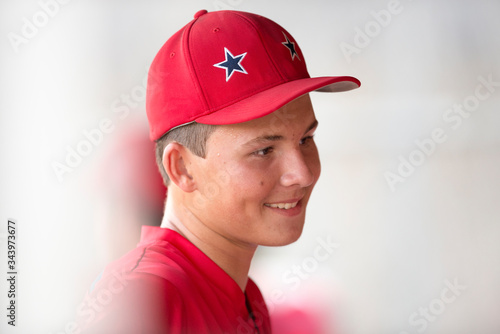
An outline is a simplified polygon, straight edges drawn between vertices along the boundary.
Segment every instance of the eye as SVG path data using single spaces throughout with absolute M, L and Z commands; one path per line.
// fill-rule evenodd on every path
M 253 155 L 260 156 L 265 156 L 269 154 L 273 151 L 273 147 L 270 146 L 256 151 L 252 153 Z
M 314 136 L 315 135 L 310 135 L 312 136 L 307 136 L 301 139 L 299 143 L 301 145 L 306 145 L 308 144 L 313 140 Z

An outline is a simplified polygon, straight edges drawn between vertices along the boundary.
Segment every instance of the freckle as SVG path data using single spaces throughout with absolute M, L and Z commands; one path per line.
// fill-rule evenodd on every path
M 264 184 L 264 182 L 262 181 L 260 181 L 260 185 L 263 186 Z

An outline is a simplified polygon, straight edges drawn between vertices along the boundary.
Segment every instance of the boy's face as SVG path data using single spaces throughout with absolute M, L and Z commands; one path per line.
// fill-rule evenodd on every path
M 304 95 L 271 114 L 261 118 L 238 124 L 218 126 L 207 142 L 205 159 L 196 157 L 187 168 L 197 184 L 197 190 L 193 192 L 192 212 L 206 227 L 232 242 L 245 246 L 265 245 L 269 246 L 286 245 L 298 239 L 303 229 L 306 207 L 313 188 L 320 174 L 320 163 L 317 148 L 312 137 L 318 124 L 308 95 Z

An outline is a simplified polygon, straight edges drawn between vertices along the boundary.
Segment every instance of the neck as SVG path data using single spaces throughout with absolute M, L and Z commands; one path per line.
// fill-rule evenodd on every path
M 248 279 L 248 274 L 253 256 L 257 247 L 256 245 L 243 245 L 233 242 L 224 236 L 211 229 L 199 219 L 193 215 L 189 209 L 181 203 L 175 201 L 175 196 L 171 196 L 170 189 L 166 204 L 165 213 L 162 222 L 161 227 L 171 229 L 179 233 L 193 244 L 205 254 L 230 276 L 244 292 Z

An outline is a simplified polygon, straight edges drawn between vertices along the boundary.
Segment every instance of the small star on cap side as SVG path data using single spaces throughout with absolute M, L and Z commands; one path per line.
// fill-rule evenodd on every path
M 286 41 L 282 42 L 283 45 L 289 49 L 291 56 L 292 60 L 294 60 L 296 56 L 300 61 L 300 58 L 295 48 L 295 43 L 290 41 L 287 35 L 283 32 L 284 38 L 285 36 Z

